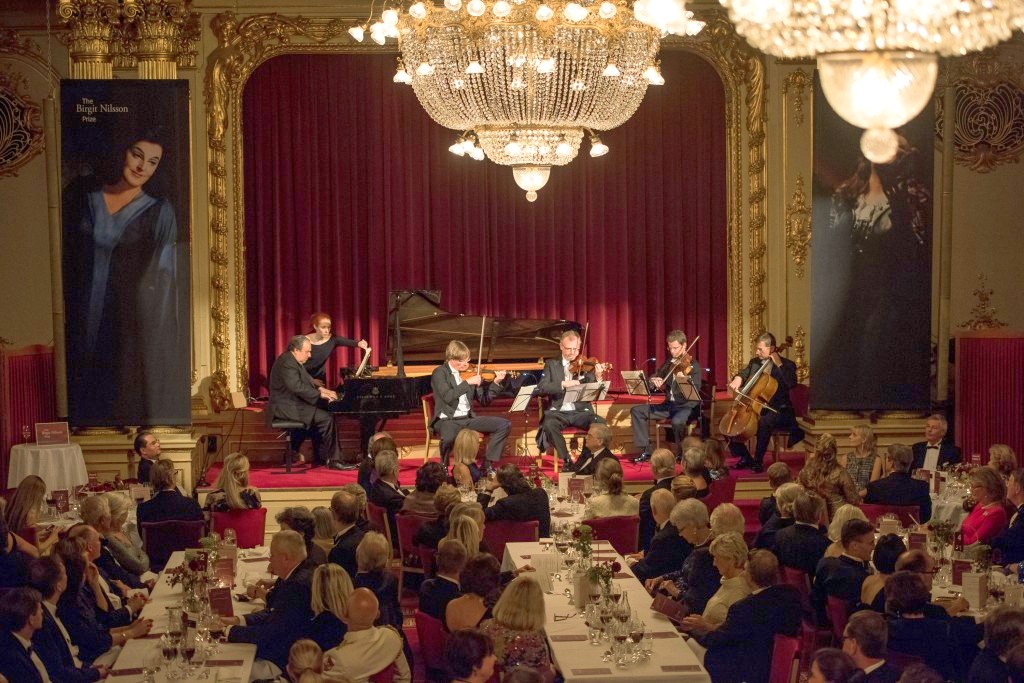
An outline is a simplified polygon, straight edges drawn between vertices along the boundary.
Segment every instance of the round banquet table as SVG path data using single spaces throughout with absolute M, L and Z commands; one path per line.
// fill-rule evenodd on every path
M 73 443 L 62 445 L 38 445 L 34 443 L 13 445 L 10 456 L 8 488 L 16 488 L 27 475 L 38 475 L 46 484 L 48 493 L 55 490 L 68 490 L 88 483 L 88 475 L 85 465 L 82 450 L 79 444 Z

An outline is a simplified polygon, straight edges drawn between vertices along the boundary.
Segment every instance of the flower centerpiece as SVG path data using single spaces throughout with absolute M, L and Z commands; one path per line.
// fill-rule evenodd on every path
M 937 548 L 938 560 L 939 564 L 945 564 L 945 551 L 953 542 L 958 529 L 956 524 L 950 520 L 945 520 L 941 521 L 928 523 L 928 529 Z
M 602 590 L 602 594 L 607 595 L 611 594 L 611 583 L 613 578 L 616 573 L 620 572 L 622 568 L 620 562 L 612 560 L 599 563 L 589 568 L 587 572 L 587 578 L 593 584 L 599 585 Z
M 581 524 L 572 529 L 572 539 L 570 546 L 577 554 L 580 560 L 589 560 L 592 554 L 593 529 L 589 525 Z

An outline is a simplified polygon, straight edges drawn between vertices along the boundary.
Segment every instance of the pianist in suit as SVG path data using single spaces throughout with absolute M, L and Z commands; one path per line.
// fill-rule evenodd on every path
M 485 385 L 479 375 L 473 375 L 463 380 L 461 373 L 469 368 L 470 351 L 462 341 L 451 340 L 445 350 L 445 363 L 434 370 L 431 377 L 431 386 L 436 410 L 429 426 L 440 436 L 440 450 L 442 459 L 447 469 L 447 459 L 459 431 L 466 428 L 490 435 L 484 468 L 484 472 L 493 470 L 493 464 L 499 461 L 511 427 L 511 422 L 507 418 L 473 415 L 472 404 L 474 398 L 483 405 L 487 405 L 499 392 L 506 373 L 501 371 L 495 373 L 495 381 Z
M 322 399 L 332 401 L 338 398 L 336 393 L 323 387 L 317 387 L 304 366 L 311 356 L 312 344 L 306 336 L 299 335 L 291 338 L 287 350 L 274 361 L 269 378 L 269 403 L 267 409 L 267 420 L 269 425 L 275 420 L 301 422 L 312 437 L 318 462 L 332 469 L 346 469 L 340 460 L 334 419 L 331 414 L 317 406 L 317 402 Z M 303 432 L 295 429 L 292 433 L 292 449 L 297 451 L 304 437 Z

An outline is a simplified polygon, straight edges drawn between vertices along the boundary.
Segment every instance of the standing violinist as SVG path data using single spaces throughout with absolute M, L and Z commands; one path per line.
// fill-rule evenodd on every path
M 646 462 L 651 458 L 649 420 L 670 419 L 677 444 L 681 442 L 686 426 L 694 412 L 701 405 L 699 400 L 691 400 L 700 390 L 702 378 L 700 365 L 686 352 L 687 338 L 682 330 L 677 329 L 669 332 L 666 338 L 669 357 L 650 380 L 650 389 L 665 393 L 665 400 L 658 405 L 640 404 L 630 409 L 634 443 L 642 452 L 634 462 Z
M 760 414 L 756 436 L 756 451 L 752 460 L 744 439 L 740 437 L 730 441 L 730 452 L 741 459 L 733 468 L 740 469 L 749 468 L 756 472 L 763 472 L 763 458 L 774 429 L 789 430 L 789 445 L 795 444 L 803 439 L 804 434 L 797 424 L 789 393 L 791 388 L 797 384 L 795 363 L 779 354 L 775 337 L 770 332 L 759 336 L 756 341 L 755 356 L 744 369 L 735 375 L 729 385 L 730 393 L 735 396 L 740 389 L 766 362 L 771 364 L 764 372 L 769 371 L 778 384 L 776 392 L 767 402 L 767 407 Z
M 448 458 L 458 432 L 465 427 L 490 436 L 482 471 L 485 475 L 494 469 L 494 464 L 499 461 L 512 425 L 508 419 L 494 416 L 475 416 L 472 410 L 472 402 L 474 398 L 482 405 L 487 405 L 501 391 L 501 383 L 507 375 L 505 371 L 495 371 L 495 381 L 485 384 L 480 374 L 473 374 L 463 380 L 461 373 L 469 369 L 470 350 L 462 341 L 453 340 L 446 346 L 445 356 L 446 362 L 431 373 L 431 386 L 435 405 L 434 414 L 429 426 L 439 435 L 442 463 L 447 471 Z
M 575 330 L 566 330 L 560 337 L 559 346 L 562 357 L 547 360 L 535 393 L 549 397 L 549 403 L 544 412 L 540 428 L 541 444 L 553 445 L 567 472 L 573 470 L 573 464 L 561 431 L 569 426 L 587 430 L 593 423 L 606 423 L 604 419 L 597 415 L 589 402 L 564 402 L 565 390 L 579 385 L 602 380 L 605 369 L 603 364 L 597 364 L 592 372 L 573 372 L 572 365 L 581 353 L 581 338 Z

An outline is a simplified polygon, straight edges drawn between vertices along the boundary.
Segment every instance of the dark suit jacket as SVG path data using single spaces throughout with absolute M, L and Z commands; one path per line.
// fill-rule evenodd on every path
M 536 389 L 536 394 L 550 397 L 549 410 L 557 410 L 561 407 L 565 392 L 560 383 L 566 379 L 561 357 L 557 358 L 545 361 L 543 372 Z M 590 402 L 577 402 L 574 407 L 576 411 L 594 412 Z M 593 372 L 584 374 L 580 380 L 584 384 L 596 382 L 596 376 Z
M 274 419 L 298 421 L 308 426 L 312 423 L 313 416 L 320 394 L 311 377 L 302 364 L 297 361 L 290 351 L 285 351 L 274 361 L 269 378 L 269 401 L 265 414 L 268 427 Z
M 308 635 L 324 651 L 339 646 L 347 631 L 347 625 L 331 612 L 325 611 L 313 618 Z
M 708 650 L 705 657 L 705 666 L 714 683 L 768 683 L 775 634 L 797 636 L 801 621 L 801 604 L 799 592 L 791 586 L 781 584 L 766 588 L 735 603 L 729 608 L 726 619 L 718 628 L 699 639 Z
M 357 572 L 356 549 L 365 532 L 357 526 L 353 526 L 342 535 L 335 538 L 335 543 L 328 556 L 328 560 L 344 568 L 353 581 Z
M 790 527 L 795 523 L 794 519 L 790 517 L 784 518 L 774 515 L 762 526 L 754 540 L 754 547 L 760 549 L 767 549 L 777 554 L 775 545 L 776 535 L 780 530 Z
M 58 607 L 58 615 L 68 631 L 74 644 L 79 647 L 79 658 L 83 663 L 91 664 L 94 659 L 109 650 L 112 645 L 112 638 L 107 630 L 101 625 L 96 613 L 95 604 L 90 589 L 84 585 L 79 591 L 69 590 L 62 595 Z
M 886 661 L 878 668 L 867 674 L 861 679 L 861 683 L 897 683 L 901 675 L 901 670 Z
M 20 683 L 41 683 L 42 679 L 25 648 L 10 631 L 4 631 L 0 636 L 0 674 L 4 675 L 8 681 Z
M 137 521 L 140 526 L 144 523 L 174 520 L 199 520 L 203 518 L 202 510 L 192 498 L 184 496 L 176 489 L 172 488 L 157 493 L 149 500 L 138 505 L 137 512 Z
M 938 466 L 961 463 L 962 456 L 960 448 L 952 444 L 945 442 L 941 442 L 939 450 Z M 913 444 L 912 449 L 914 457 L 912 471 L 917 469 L 923 466 L 926 454 L 927 446 L 927 442 L 922 441 Z
M 395 516 L 396 512 L 401 509 L 405 501 L 405 496 L 389 484 L 378 478 L 371 486 L 368 496 L 368 502 L 385 509 L 391 532 L 391 544 L 397 548 L 398 540 Z
M 776 516 L 778 513 L 778 509 L 777 502 L 773 494 L 763 498 L 759 504 L 758 517 L 760 523 L 763 527 L 772 516 Z
M 448 579 L 439 576 L 425 581 L 421 587 L 419 597 L 419 610 L 424 613 L 443 622 L 446 606 L 450 601 L 462 595 L 459 585 Z
M 643 558 L 632 567 L 632 571 L 639 581 L 643 582 L 650 578 L 658 577 L 668 573 L 681 569 L 682 565 L 693 549 L 692 545 L 679 536 L 678 529 L 669 521 L 665 526 L 656 533 L 651 540 L 650 545 Z
M 775 551 L 782 565 L 801 570 L 807 573 L 808 577 L 814 577 L 818 565 L 830 543 L 826 534 L 817 528 L 804 524 L 795 523 L 778 531 L 775 536 Z
M 106 538 L 101 537 L 101 548 L 100 555 L 95 563 L 105 574 L 110 579 L 118 580 L 123 582 L 131 588 L 139 589 L 145 587 L 140 579 L 139 575 L 133 574 L 122 567 L 118 562 L 109 549 L 109 543 Z
M 825 557 L 819 563 L 816 569 L 812 589 L 812 598 L 815 605 L 822 609 L 825 604 L 827 596 L 833 596 L 843 600 L 853 606 L 859 602 L 862 584 L 864 580 L 868 575 L 868 570 L 865 564 L 847 556 L 843 555 L 839 557 Z
M 415 545 L 427 548 L 436 549 L 440 541 L 445 538 L 448 532 L 449 524 L 448 519 L 440 517 L 426 522 L 417 530 L 413 540 Z
M 1001 553 L 1001 559 L 1004 564 L 1021 563 L 1024 559 L 1024 504 L 1018 510 L 1016 515 L 1009 527 L 994 538 L 991 543 L 993 549 L 998 549 Z
M 777 367 L 771 359 L 766 360 L 771 364 L 764 372 L 770 371 L 778 383 L 778 388 L 773 397 L 769 400 L 768 405 L 776 410 L 791 406 L 789 394 L 791 388 L 797 384 L 796 369 L 795 363 L 787 358 L 781 357 L 782 365 Z M 764 361 L 754 357 L 745 368 L 736 374 L 745 384 L 756 372 Z
M 966 683 L 989 683 L 1007 681 L 1010 675 L 1007 665 L 988 647 L 980 651 L 970 667 Z
M 480 494 L 479 499 L 484 508 L 485 520 L 489 522 L 502 520 L 521 521 L 537 520 L 539 524 L 539 537 L 548 537 L 550 532 L 550 517 L 549 500 L 543 489 L 533 488 L 525 492 L 511 495 L 496 502 L 493 506 L 487 507 L 489 493 Z
M 671 484 L 673 477 L 667 477 L 657 481 L 652 487 L 647 489 L 642 493 L 639 504 L 639 510 L 638 514 L 640 519 L 639 528 L 639 549 L 646 550 L 657 531 L 651 508 L 650 500 L 654 491 L 659 488 L 667 490 L 671 490 Z
M 379 616 L 374 625 L 380 626 L 385 625 L 394 627 L 399 633 L 403 635 L 403 617 L 399 601 L 397 581 L 392 573 L 379 570 L 369 572 L 361 572 L 353 577 L 353 584 L 355 588 L 368 588 L 377 596 L 379 603 Z
M 688 401 L 683 398 L 682 393 L 675 378 L 675 371 L 669 378 L 668 373 L 673 362 L 670 358 L 658 368 L 654 375 L 665 380 L 658 392 L 665 394 L 665 400 L 661 405 L 666 406 L 687 407 L 695 407 L 699 405 L 699 401 Z M 688 376 L 697 391 L 701 390 L 703 374 L 701 367 L 697 361 L 693 360 L 691 364 L 691 370 Z M 676 368 L 677 373 L 682 368 Z M 674 395 L 674 400 L 669 400 Z
M 917 505 L 920 509 L 920 522 L 927 522 L 931 515 L 931 501 L 928 482 L 913 478 L 909 473 L 894 472 L 885 477 L 867 484 L 864 503 L 871 504 L 896 505 Z
M 90 683 L 99 679 L 99 672 L 93 668 L 84 666 L 80 669 L 75 667 L 72 654 L 56 622 L 47 608 L 43 605 L 43 627 L 34 633 L 32 639 L 33 648 L 42 661 L 52 681 L 57 682 Z
M 287 665 L 289 649 L 295 641 L 308 635 L 311 627 L 312 614 L 311 607 L 311 584 L 314 567 L 305 562 L 297 567 L 287 579 L 279 578 L 266 596 L 266 609 L 245 616 L 246 625 L 231 627 L 227 641 L 234 643 L 248 643 L 257 645 L 257 658 L 272 661 L 284 670 Z
M 595 454 L 589 452 L 585 450 L 578 461 L 573 466 L 573 470 L 578 474 L 582 476 L 591 475 L 595 474 L 599 461 L 608 458 L 615 458 L 614 454 L 605 447 Z
M 137 470 L 137 478 L 141 484 L 149 484 L 150 473 L 153 461 L 150 460 L 144 457 L 140 457 L 140 461 Z
M 453 373 L 447 362 L 434 369 L 431 375 L 431 389 L 434 399 L 434 414 L 429 424 L 432 429 L 442 414 L 450 418 L 456 413 L 461 395 L 466 395 L 470 403 L 470 411 L 469 415 L 473 415 L 472 406 L 474 398 L 482 405 L 487 405 L 501 390 L 501 385 L 491 382 L 475 386 L 464 381 L 456 385 Z
M 888 623 L 888 648 L 894 651 L 921 657 L 928 666 L 934 669 L 943 676 L 944 680 L 961 681 L 966 677 L 968 667 L 964 663 L 973 661 L 974 655 L 965 660 L 966 644 L 959 641 L 952 620 L 889 618 Z

